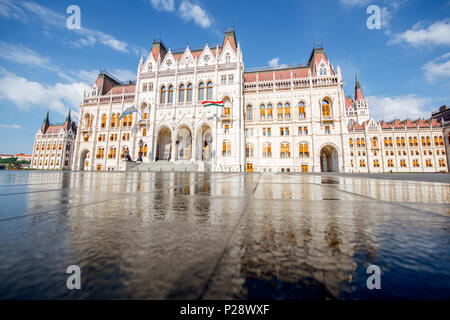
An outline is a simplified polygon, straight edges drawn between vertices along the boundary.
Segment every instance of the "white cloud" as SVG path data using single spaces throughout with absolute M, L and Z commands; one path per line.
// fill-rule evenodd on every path
M 152 7 L 157 10 L 162 11 L 168 11 L 170 12 L 175 10 L 174 1 L 175 0 L 150 0 Z
M 65 16 L 45 7 L 34 2 L 28 1 L 16 2 L 16 4 L 12 4 L 9 0 L 0 0 L 0 15 L 6 16 L 25 22 L 29 20 L 28 18 L 38 19 L 44 26 L 44 27 L 49 25 L 60 30 L 67 30 L 71 32 L 70 34 L 81 36 L 81 38 L 70 42 L 78 47 L 93 45 L 97 43 L 100 43 L 113 49 L 120 52 L 128 52 L 130 47 L 135 54 L 140 48 L 128 45 L 126 42 L 118 40 L 114 36 L 100 31 L 82 27 L 81 29 L 70 30 L 66 29 L 66 16 Z M 44 31 L 48 33 L 48 29 Z
M 438 21 L 432 24 L 425 28 L 422 23 L 417 23 L 410 29 L 402 33 L 395 35 L 388 43 L 398 43 L 405 42 L 413 46 L 419 46 L 442 45 L 450 45 L 450 18 L 442 21 Z
M 31 65 L 43 67 L 49 67 L 49 59 L 40 56 L 33 51 L 21 45 L 18 46 L 1 41 L 0 42 L 0 57 L 16 63 Z
M 361 6 L 371 3 L 369 2 L 374 2 L 371 0 L 340 0 L 341 3 L 345 5 L 352 6 Z
M 450 78 L 450 52 L 449 52 L 427 63 L 423 67 L 425 74 L 426 80 L 429 82 L 433 82 L 439 78 Z
M 369 104 L 371 113 L 376 119 L 388 121 L 396 119 L 405 119 L 430 118 L 430 106 L 432 102 L 432 99 L 425 97 L 421 97 L 411 93 L 410 95 L 390 97 L 371 96 L 367 97 Z
M 192 21 L 198 25 L 203 28 L 208 28 L 212 23 L 212 19 L 206 12 L 206 11 L 196 4 L 194 4 L 187 0 L 183 0 L 178 10 L 179 13 L 183 20 L 187 22 Z
M 10 125 L 8 124 L 0 124 L 0 128 L 13 129 L 22 129 L 22 126 L 21 126 L 17 124 Z
M 66 114 L 69 107 L 76 110 L 78 109 L 84 91 L 87 91 L 89 87 L 86 83 L 76 82 L 68 84 L 58 83 L 48 86 L 43 85 L 37 82 L 27 80 L 27 79 L 8 72 L 2 72 L 2 78 L 0 78 L 0 99 L 4 99 L 12 101 L 15 105 L 22 109 L 28 110 L 32 107 L 48 108 L 64 115 Z
M 285 64 L 281 64 L 280 66 L 279 62 L 279 58 L 277 57 L 275 58 L 274 58 L 268 61 L 269 66 L 272 68 L 284 68 L 288 66 Z
M 0 16 L 2 16 L 5 18 L 11 18 L 19 20 L 26 20 L 26 15 L 23 10 L 13 3 L 13 1 L 9 0 L 0 0 Z

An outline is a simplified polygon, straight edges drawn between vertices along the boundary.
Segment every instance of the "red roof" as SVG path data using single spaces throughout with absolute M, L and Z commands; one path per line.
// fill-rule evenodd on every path
M 345 106 L 346 110 L 353 105 L 353 101 L 351 97 L 346 97 L 345 100 Z
M 277 80 L 288 79 L 292 78 L 291 77 L 291 70 L 279 70 L 274 72 L 276 81 Z
M 380 124 L 382 129 L 392 129 L 391 125 L 387 124 L 385 121 L 381 121 Z
M 256 80 L 256 75 L 258 74 L 254 73 L 244 73 L 244 81 L 247 82 L 255 82 Z
M 63 125 L 50 125 L 46 131 L 45 134 L 54 134 L 58 133 L 63 129 Z

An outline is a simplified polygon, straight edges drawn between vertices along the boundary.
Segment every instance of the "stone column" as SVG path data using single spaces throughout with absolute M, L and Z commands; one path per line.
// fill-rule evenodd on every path
M 197 145 L 196 141 L 197 137 L 194 133 L 192 136 L 191 147 L 191 157 L 190 161 L 194 162 L 196 160 L 196 156 L 197 152 L 196 149 Z
M 171 154 L 170 161 L 173 162 L 175 161 L 176 153 L 176 135 L 175 137 L 172 133 L 171 150 Z

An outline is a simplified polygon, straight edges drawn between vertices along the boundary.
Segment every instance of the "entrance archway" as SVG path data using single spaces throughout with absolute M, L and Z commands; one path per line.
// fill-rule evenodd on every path
M 184 126 L 179 129 L 177 133 L 176 146 L 176 160 L 190 160 L 192 156 L 192 135 L 191 131 L 188 127 Z
M 87 170 L 89 163 L 89 152 L 88 150 L 84 150 L 81 154 L 79 166 L 79 170 L 82 171 Z
M 196 160 L 207 161 L 208 161 L 212 160 L 213 154 L 213 145 L 212 132 L 210 127 L 206 125 L 203 125 L 198 131 L 197 135 L 197 139 L 196 141 L 197 145 Z
M 171 144 L 171 131 L 166 126 L 159 131 L 157 141 L 157 147 L 156 160 L 170 160 L 172 147 Z
M 326 145 L 321 149 L 320 154 L 320 158 L 321 172 L 337 172 L 339 171 L 338 158 L 338 153 L 335 147 L 334 147 L 330 145 Z

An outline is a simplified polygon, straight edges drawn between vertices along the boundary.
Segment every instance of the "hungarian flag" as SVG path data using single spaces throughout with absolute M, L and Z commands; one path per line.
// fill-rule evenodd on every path
M 224 105 L 223 101 L 203 101 L 202 103 L 204 107 L 215 106 L 224 107 Z

